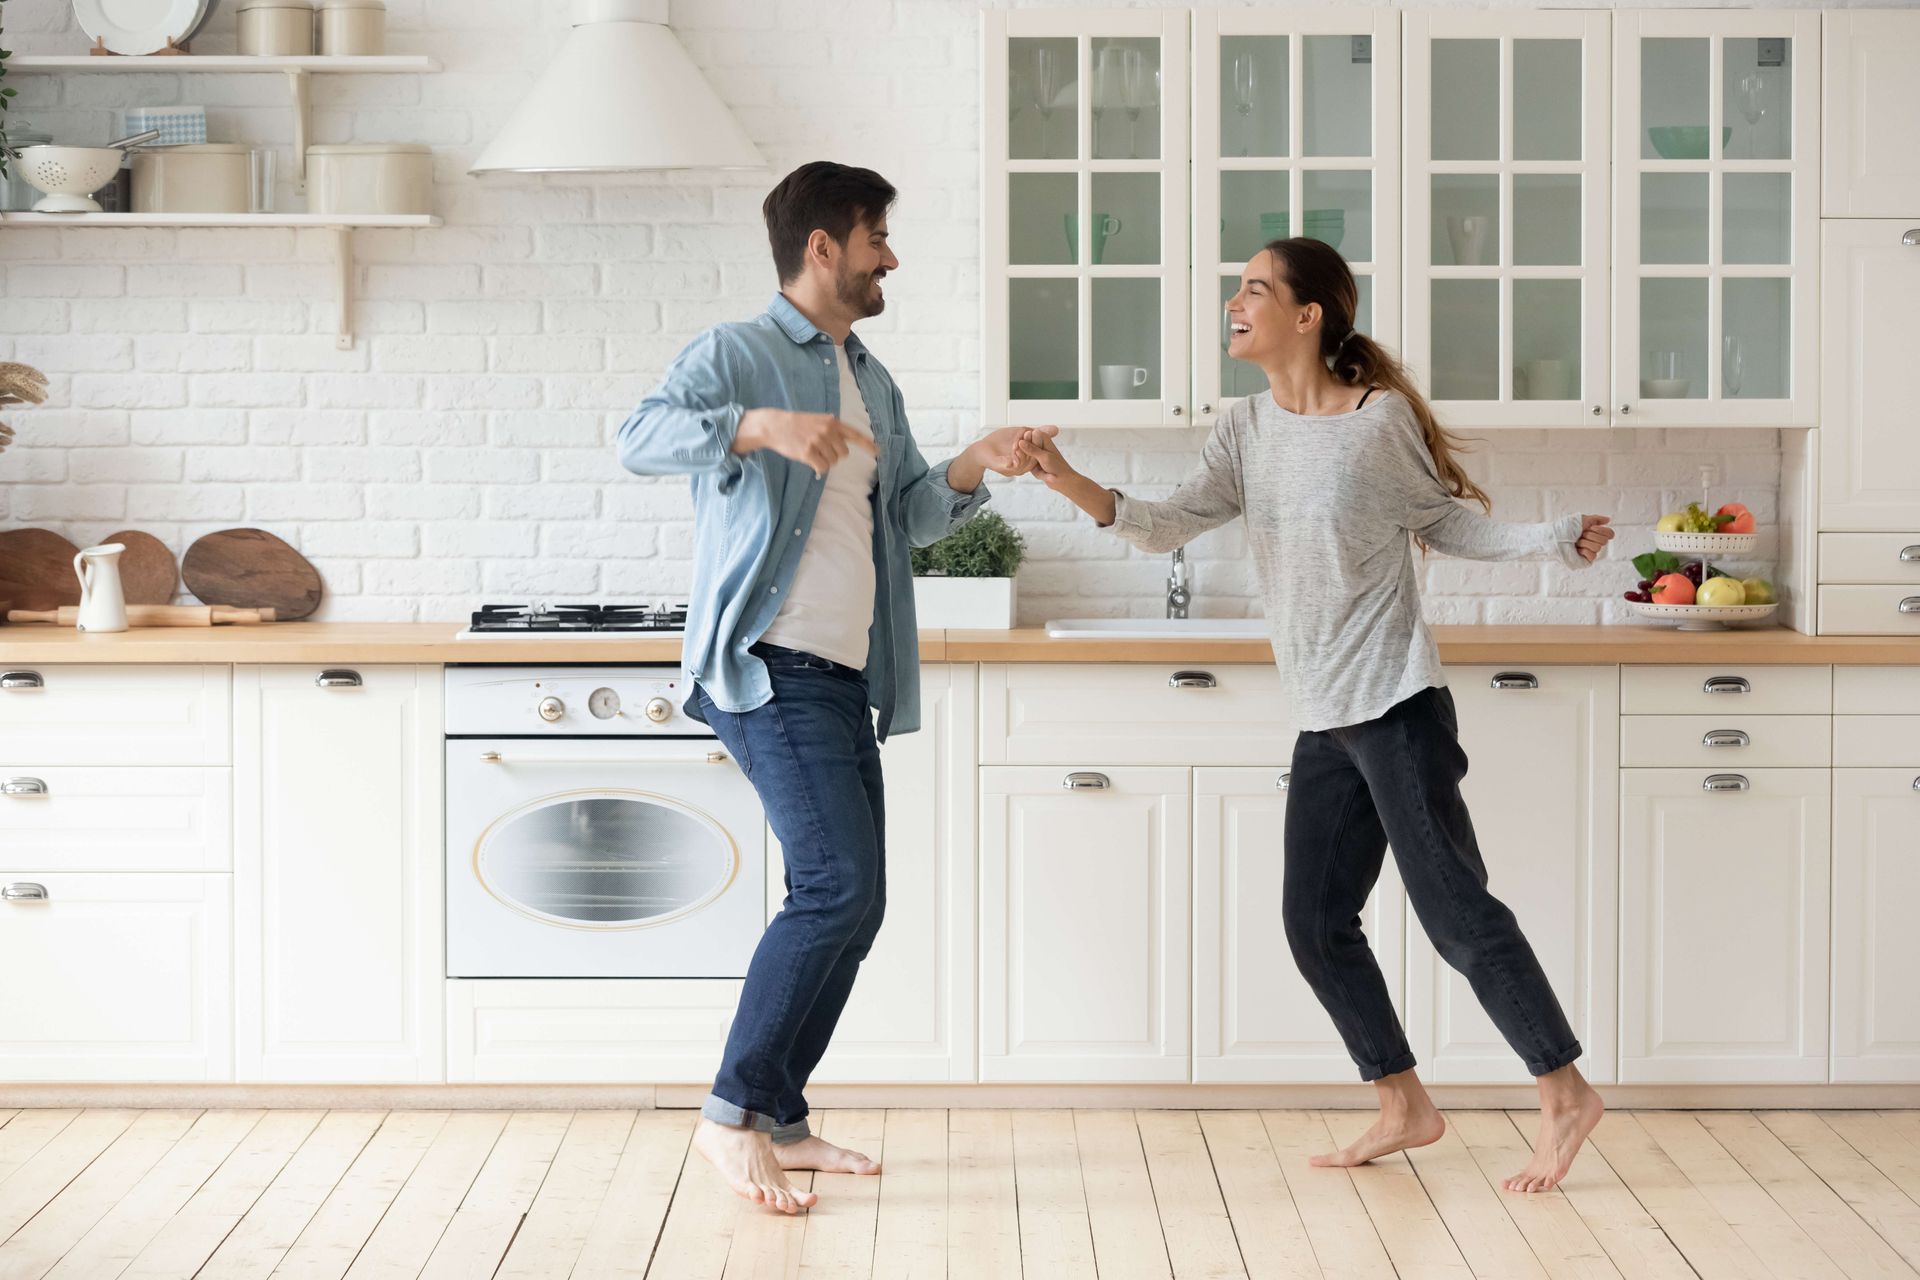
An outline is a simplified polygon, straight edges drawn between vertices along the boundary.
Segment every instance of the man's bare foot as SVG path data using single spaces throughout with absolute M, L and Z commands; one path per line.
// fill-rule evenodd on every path
M 1571 1065 L 1541 1078 L 1542 1107 L 1540 1125 L 1532 1159 L 1520 1173 L 1504 1180 L 1502 1186 L 1510 1192 L 1525 1193 L 1549 1191 L 1564 1179 L 1580 1149 L 1605 1112 L 1600 1096 Z
M 1353 1167 L 1398 1151 L 1433 1144 L 1445 1134 L 1446 1124 L 1440 1112 L 1429 1104 L 1425 1108 L 1410 1113 L 1389 1115 L 1385 1112 L 1359 1139 L 1337 1152 L 1311 1157 L 1308 1162 L 1315 1167 Z
M 794 1214 L 815 1204 L 817 1197 L 814 1193 L 793 1187 L 783 1171 L 768 1134 L 750 1129 L 722 1125 L 702 1117 L 698 1123 L 692 1142 L 693 1147 L 718 1170 L 734 1192 L 748 1200 L 788 1214 Z
M 780 1167 L 785 1170 L 804 1170 L 865 1175 L 874 1175 L 881 1172 L 881 1165 L 862 1153 L 835 1146 L 814 1134 L 797 1142 L 786 1144 L 774 1144 L 773 1151 Z

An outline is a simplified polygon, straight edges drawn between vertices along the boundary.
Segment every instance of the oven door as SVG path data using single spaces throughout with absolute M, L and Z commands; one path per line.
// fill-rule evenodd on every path
M 738 766 L 708 740 L 450 739 L 446 747 L 447 939 L 449 977 L 743 977 L 765 922 L 765 821 L 757 796 Z

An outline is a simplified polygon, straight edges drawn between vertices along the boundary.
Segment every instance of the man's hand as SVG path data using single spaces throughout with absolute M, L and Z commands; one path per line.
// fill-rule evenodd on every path
M 762 408 L 749 410 L 741 417 L 731 451 L 738 456 L 761 449 L 766 449 L 810 467 L 821 478 L 854 448 L 861 448 L 878 458 L 880 448 L 871 437 L 829 414 Z
M 1023 462 L 1022 472 L 1031 471 L 1050 488 L 1058 488 L 1062 483 L 1078 474 L 1059 451 L 1053 437 L 1057 433 L 1055 428 L 1031 429 L 1024 434 L 1016 448 L 1017 453 Z
M 1598 515 L 1583 515 L 1581 533 L 1576 544 L 1576 551 L 1589 563 L 1595 561 L 1615 535 L 1616 531 L 1610 525 L 1610 517 Z
M 1009 477 L 1026 474 L 1034 465 L 1032 457 L 1022 452 L 1022 442 L 1033 437 L 1049 439 L 1059 430 L 1056 426 L 1031 427 L 1006 427 L 993 431 L 970 445 L 969 450 L 984 469 Z

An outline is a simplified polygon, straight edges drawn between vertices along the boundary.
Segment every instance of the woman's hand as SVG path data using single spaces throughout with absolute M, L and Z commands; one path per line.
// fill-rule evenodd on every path
M 1116 519 L 1116 498 L 1112 491 L 1077 472 L 1060 453 L 1050 429 L 1030 429 L 1020 445 L 1020 455 L 1030 461 L 1032 472 L 1051 489 L 1063 495 L 1103 526 L 1110 526 Z
M 1054 437 L 1058 428 L 1047 427 L 1026 430 L 1017 447 L 1018 453 L 1030 470 L 1050 488 L 1059 489 L 1062 483 L 1078 474 L 1059 452 Z
M 1610 525 L 1610 517 L 1599 515 L 1582 515 L 1582 529 L 1576 544 L 1576 550 L 1586 562 L 1592 563 L 1601 555 L 1607 545 L 1614 537 L 1616 532 Z

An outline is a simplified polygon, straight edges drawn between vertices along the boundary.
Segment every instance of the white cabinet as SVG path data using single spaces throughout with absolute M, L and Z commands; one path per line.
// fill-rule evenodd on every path
M 446 981 L 448 1019 L 447 1078 L 453 1083 L 709 1084 L 717 1072 L 742 985 L 739 980 L 542 978 L 538 979 L 455 979 Z
M 1278 768 L 1202 768 L 1194 771 L 1194 1081 L 1203 1082 L 1351 1083 L 1357 1072 L 1332 1022 L 1295 964 L 1281 921 L 1288 772 Z M 1363 926 L 1398 1009 L 1401 1003 L 1403 894 L 1389 854 L 1378 886 L 1362 913 Z
M 1606 1083 L 1615 1077 L 1619 668 L 1537 666 L 1529 668 L 1458 667 L 1447 670 L 1470 770 L 1462 784 L 1492 892 L 1517 915 L 1585 1052 L 1579 1064 L 1588 1078 Z M 1528 1073 L 1483 1010 L 1466 980 L 1440 960 L 1410 911 L 1406 1029 L 1425 1078 L 1448 1082 L 1527 1081 Z
M 981 1080 L 986 1081 L 1185 1082 L 1189 1077 L 1189 771 L 1181 768 L 1093 767 L 994 767 L 981 769 Z
M 28 869 L 0 876 L 0 1033 L 0 1079 L 19 1081 L 221 1081 L 233 1079 L 230 876 L 199 874 L 76 874 Z
M 257 666 L 236 672 L 236 1041 L 239 1079 L 282 1081 L 414 1081 L 443 1079 L 442 686 L 437 666 L 367 666 L 343 672 L 304 666 Z
M 829 1050 L 812 1078 L 821 1082 L 856 1081 L 923 1082 L 972 1080 L 975 1076 L 976 905 L 975 810 L 974 806 L 976 667 L 928 666 L 921 671 L 922 730 L 890 739 L 881 749 L 886 792 L 887 900 L 883 926 L 860 973 Z M 784 879 L 779 843 L 769 832 L 769 916 L 778 908 Z
M 1676 769 L 1626 769 L 1621 774 L 1621 1081 L 1625 1083 L 1780 1083 L 1825 1081 L 1828 1073 L 1828 975 L 1831 772 L 1823 769 L 1754 769 L 1735 774 Z
M 1054 764 L 1096 759 L 1115 764 L 1218 765 L 1264 765 L 1291 759 L 1296 736 L 1282 678 L 1273 664 L 1078 664 L 984 665 L 980 670 L 980 761 L 986 764 Z
M 1834 771 L 1833 1080 L 1849 1082 L 1920 1082 L 1920 1000 L 1915 997 L 1914 976 L 1920 969 L 1920 932 L 1913 928 L 1912 907 L 1920 898 L 1920 778 L 1912 768 L 1859 768 Z
M 0 767 L 18 765 L 51 766 L 226 766 L 231 758 L 230 669 L 224 665 L 88 665 L 0 666 Z
M 1829 9 L 1823 16 L 1823 213 L 1830 218 L 1895 217 L 1920 213 L 1920 154 L 1916 153 L 1908 123 L 1920 117 L 1920 80 L 1913 73 L 1920 60 L 1920 14 L 1908 9 Z
M 231 870 L 232 775 L 228 768 L 52 767 L 0 767 L 0 872 L 30 867 L 75 871 L 225 871 Z
M 1904 219 L 1831 220 L 1823 223 L 1825 348 L 1820 439 L 1820 527 L 1829 531 L 1887 531 L 1911 534 L 1906 541 L 1920 546 L 1920 432 L 1913 428 L 1913 407 L 1920 394 L 1920 362 L 1914 359 L 1920 336 L 1920 204 Z M 1823 553 L 1822 579 L 1831 581 Z M 1903 581 L 1891 572 L 1881 582 Z M 1881 129 L 1898 132 L 1884 120 Z

